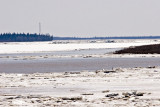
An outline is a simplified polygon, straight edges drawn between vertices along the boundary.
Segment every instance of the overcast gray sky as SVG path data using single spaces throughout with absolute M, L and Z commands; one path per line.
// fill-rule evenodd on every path
M 160 35 L 160 0 L 0 0 L 0 33 L 7 32 L 23 32 L 38 33 L 38 23 L 41 22 L 42 24 L 42 33 L 48 33 L 52 34 L 56 36 L 73 36 L 77 37 L 106 36 L 123 36 L 154 35 Z

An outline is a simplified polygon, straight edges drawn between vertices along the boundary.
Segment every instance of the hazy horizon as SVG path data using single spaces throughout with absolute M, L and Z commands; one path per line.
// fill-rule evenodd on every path
M 155 36 L 160 35 L 160 14 L 158 14 L 160 9 L 159 5 L 160 1 L 158 0 L 0 0 L 0 11 L 1 15 L 0 22 L 0 33 L 12 32 L 25 33 L 39 33 L 38 25 L 40 21 L 42 25 L 42 33 L 44 34 L 48 33 L 55 36 L 64 37 L 99 37 L 110 36 L 108 37 L 115 36 Z

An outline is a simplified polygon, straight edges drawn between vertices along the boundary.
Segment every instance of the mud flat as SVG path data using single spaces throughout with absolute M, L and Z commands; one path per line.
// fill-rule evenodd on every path
M 44 107 L 48 106 L 67 107 L 109 107 L 160 107 L 160 67 L 154 67 L 140 68 L 114 68 L 110 70 L 101 69 L 103 70 L 97 70 L 93 72 L 83 71 L 76 72 L 46 73 L 34 73 L 30 74 L 10 73 L 11 74 L 5 73 L 0 73 L 0 106 L 7 107 L 11 107 L 9 106 L 16 107 L 22 106 L 37 107 Z

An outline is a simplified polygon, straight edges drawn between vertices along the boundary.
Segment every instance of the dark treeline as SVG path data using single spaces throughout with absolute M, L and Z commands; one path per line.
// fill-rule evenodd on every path
M 102 39 L 160 39 L 160 36 L 128 36 L 124 37 L 90 37 L 86 38 L 74 37 L 54 37 L 53 40 L 89 40 Z
M 4 34 L 0 34 L 0 42 L 25 42 L 40 41 L 45 41 L 60 40 L 88 40 L 103 39 L 160 39 L 160 36 L 134 36 L 118 37 L 88 37 L 84 38 L 83 36 L 83 38 L 79 37 L 54 37 L 49 35 L 41 34 L 40 35 L 35 33 L 36 34 L 32 34 L 28 33 L 27 34 L 23 33 L 2 33 Z
M 53 37 L 49 35 L 39 34 L 41 35 L 34 33 L 36 34 L 32 34 L 26 33 L 28 34 L 22 33 L 2 33 L 4 34 L 0 34 L 0 42 L 25 42 L 40 41 L 52 41 L 53 39 Z
M 160 54 L 160 44 L 152 44 L 154 45 L 149 45 L 139 46 L 127 48 L 120 50 L 115 52 L 115 54 Z

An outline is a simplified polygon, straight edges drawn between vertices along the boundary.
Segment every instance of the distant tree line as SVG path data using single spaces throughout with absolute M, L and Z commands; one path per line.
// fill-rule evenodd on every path
M 83 38 L 79 37 L 54 37 L 53 40 L 90 40 L 103 39 L 160 39 L 160 36 L 130 36 L 122 37 L 124 36 L 120 37 L 114 36 L 116 37 L 85 37 L 87 38 L 81 37 Z
M 40 41 L 45 41 L 60 40 L 88 40 L 103 39 L 160 39 L 160 36 L 134 36 L 118 37 L 85 37 L 87 38 L 83 37 L 54 37 L 54 39 L 52 35 L 51 37 L 48 33 L 47 35 L 43 34 L 35 34 L 37 33 L 33 34 L 27 33 L 28 34 L 22 33 L 2 33 L 4 34 L 0 34 L 0 42 L 25 42 Z
M 40 41 L 52 41 L 53 40 L 53 36 L 41 34 L 35 34 L 37 33 L 33 34 L 27 33 L 28 34 L 22 33 L 2 33 L 4 34 L 0 34 L 0 42 L 25 42 Z

